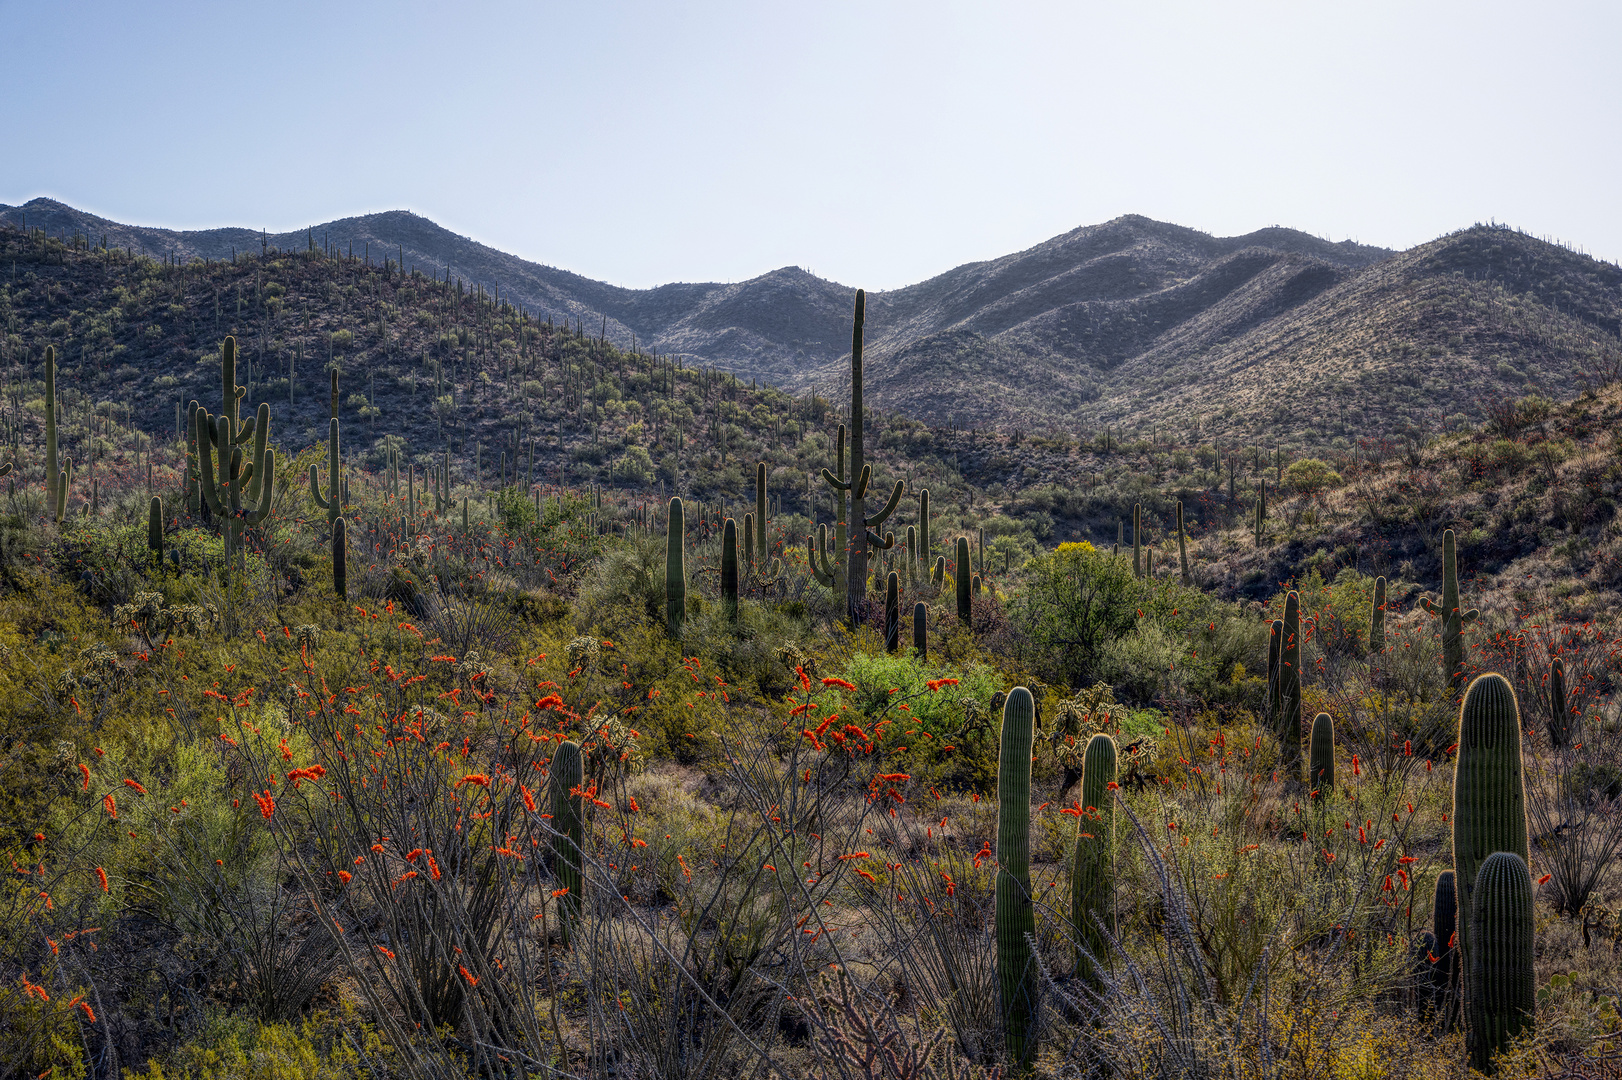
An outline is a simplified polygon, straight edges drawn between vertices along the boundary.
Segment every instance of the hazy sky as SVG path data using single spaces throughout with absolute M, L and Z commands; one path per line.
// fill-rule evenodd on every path
M 889 289 L 1127 212 L 1228 235 L 1280 223 L 1332 238 L 1403 247 L 1488 218 L 1565 240 L 1611 261 L 1622 257 L 1622 3 L 1370 3 L 1019 3 L 885 2 L 541 3 L 46 3 L 0 0 L 0 203 L 48 195 L 119 221 L 183 228 L 236 225 L 283 230 L 364 212 L 405 207 L 505 251 L 623 285 L 742 279 L 791 263 L 850 285 Z

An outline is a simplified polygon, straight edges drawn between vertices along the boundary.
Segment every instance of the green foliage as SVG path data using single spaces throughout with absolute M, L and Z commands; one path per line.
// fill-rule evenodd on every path
M 1293 462 L 1284 470 L 1283 485 L 1292 493 L 1314 498 L 1342 485 L 1344 481 L 1340 473 L 1327 463 L 1317 458 L 1304 458 Z

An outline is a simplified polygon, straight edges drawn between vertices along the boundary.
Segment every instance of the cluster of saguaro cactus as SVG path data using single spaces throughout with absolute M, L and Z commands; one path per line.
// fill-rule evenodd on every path
M 685 619 L 686 603 L 686 577 L 684 536 L 685 522 L 683 501 L 678 497 L 672 497 L 669 502 L 667 526 L 667 542 L 665 575 L 666 625 L 669 636 L 674 639 L 680 639 Z
M 584 887 L 582 854 L 584 845 L 583 797 L 581 793 L 584 777 L 583 750 L 578 742 L 571 740 L 560 743 L 550 765 L 552 850 L 555 875 L 563 892 L 559 898 L 560 930 L 565 946 L 569 943 L 582 910 Z
M 1076 973 L 1096 986 L 1099 980 L 1095 964 L 1105 962 L 1109 948 L 1108 931 L 1113 933 L 1114 883 L 1112 859 L 1114 803 L 1110 790 L 1116 779 L 1118 762 L 1117 748 L 1113 738 L 1102 732 L 1093 735 L 1084 750 L 1081 786 L 1082 816 L 1078 818 L 1072 873 L 1072 927 L 1076 944 Z
M 995 924 L 1001 1008 L 1008 1059 L 1023 1073 L 1036 1056 L 1039 1009 L 1039 970 L 1032 954 L 1031 939 L 1035 931 L 1034 906 L 1030 885 L 1030 857 L 1029 840 L 1031 765 L 1035 704 L 1030 689 L 1016 686 L 1004 702 L 998 771 L 997 872 L 995 887 Z M 967 578 L 966 556 L 960 572 Z
M 1443 660 L 1451 686 L 1456 694 L 1465 683 L 1465 654 L 1462 631 L 1479 617 L 1479 609 L 1461 610 L 1457 571 L 1455 538 L 1452 529 L 1446 529 L 1443 536 L 1443 585 L 1440 602 L 1427 597 L 1421 597 L 1421 604 L 1440 624 L 1443 648 Z
M 1492 1057 L 1518 1032 L 1534 1022 L 1535 997 L 1532 991 L 1532 893 L 1522 765 L 1520 716 L 1514 692 L 1508 681 L 1496 673 L 1486 673 L 1469 683 L 1460 710 L 1452 818 L 1458 942 L 1462 962 L 1472 1064 L 1489 1071 Z
M 260 404 L 256 417 L 239 426 L 239 404 L 247 389 L 235 384 L 236 343 L 233 337 L 227 337 L 222 345 L 221 370 L 223 398 L 222 413 L 212 418 L 202 406 L 193 411 L 194 434 L 197 445 L 202 496 L 211 512 L 224 520 L 225 555 L 228 563 L 239 557 L 242 536 L 248 526 L 260 524 L 268 514 L 274 498 L 275 451 L 267 446 L 270 418 L 269 404 Z M 244 462 L 241 446 L 252 438 L 251 457 Z

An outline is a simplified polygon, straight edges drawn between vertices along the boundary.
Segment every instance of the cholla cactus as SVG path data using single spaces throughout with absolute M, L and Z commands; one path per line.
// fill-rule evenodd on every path
M 77 669 L 65 669 L 58 678 L 58 689 L 69 694 L 111 692 L 120 690 L 131 684 L 132 678 L 119 662 L 117 654 L 101 643 L 94 643 L 80 650 Z
M 322 632 L 319 627 L 309 624 L 302 624 L 293 628 L 292 633 L 294 642 L 302 648 L 316 648 L 321 640 Z
M 566 646 L 566 652 L 571 666 L 576 668 L 594 666 L 601 657 L 602 649 L 601 642 L 594 637 L 583 636 L 572 639 Z

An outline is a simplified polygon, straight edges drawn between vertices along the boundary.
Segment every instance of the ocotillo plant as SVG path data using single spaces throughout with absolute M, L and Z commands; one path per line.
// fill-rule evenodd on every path
M 1558 747 L 1565 747 L 1572 744 L 1576 726 L 1568 707 L 1566 686 L 1562 660 L 1557 657 L 1551 661 L 1549 675 L 1550 718 L 1549 725 L 1551 744 Z
M 1515 851 L 1497 851 L 1488 856 L 1479 867 L 1470 906 L 1469 930 L 1468 1027 L 1471 1066 L 1485 1073 L 1494 1072 L 1494 1059 L 1512 1040 L 1535 1025 L 1536 1003 L 1533 886 L 1527 862 Z
M 1457 902 L 1454 870 L 1441 871 L 1437 879 L 1433 900 L 1434 961 L 1430 962 L 1431 980 L 1431 1005 L 1444 1028 L 1451 1027 L 1457 1012 L 1460 993 L 1460 971 L 1457 935 Z
M 667 541 L 665 583 L 667 630 L 671 638 L 680 639 L 685 618 L 686 596 L 686 581 L 684 531 L 685 527 L 683 501 L 678 497 L 672 497 L 669 501 L 667 528 Z
M 164 528 L 162 499 L 157 496 L 152 496 L 149 501 L 148 538 L 148 546 L 155 564 L 160 567 L 163 555 L 163 546 Z
M 325 498 L 321 494 L 316 463 L 311 463 L 309 471 L 310 490 L 318 506 L 325 511 L 329 525 L 333 525 L 342 513 L 342 504 L 340 482 L 340 431 L 338 418 L 329 418 L 328 455 L 328 493 Z
M 899 574 L 892 570 L 887 577 L 884 622 L 884 633 L 886 652 L 896 653 L 899 646 Z
M 47 489 L 47 512 L 59 523 L 63 517 L 58 511 L 58 494 L 57 487 L 60 470 L 58 451 L 55 384 L 55 355 L 54 346 L 47 346 L 44 364 L 45 384 L 46 485 Z
M 341 600 L 347 599 L 347 562 L 346 529 L 344 519 L 340 516 L 332 523 L 331 550 L 331 560 L 335 595 Z
M 1039 1018 L 1039 973 L 1029 942 L 1035 931 L 1034 908 L 1029 875 L 1029 839 L 1031 760 L 1033 743 L 1034 697 L 1026 687 L 1015 687 L 1004 702 L 998 773 L 997 873 L 995 887 L 995 922 L 1001 1007 L 1008 1058 L 1020 1072 L 1027 1071 L 1037 1052 L 1036 1026 Z M 967 576 L 966 557 L 962 573 Z
M 721 575 L 721 586 L 723 606 L 729 621 L 737 623 L 739 611 L 738 590 L 738 558 L 737 545 L 738 541 L 736 521 L 729 517 L 724 520 L 722 544 Z
M 1477 872 L 1488 856 L 1496 852 L 1512 852 L 1529 862 L 1519 711 L 1512 686 L 1500 675 L 1488 672 L 1471 681 L 1460 708 L 1452 811 L 1454 864 L 1459 911 L 1472 911 Z M 1469 921 L 1461 918 L 1459 940 L 1466 979 L 1466 998 L 1476 993 L 1467 974 L 1474 971 Z
M 1186 548 L 1183 505 L 1179 500 L 1176 505 L 1176 519 L 1177 539 L 1181 568 L 1181 578 L 1183 586 L 1191 586 L 1192 582 Z
M 834 492 L 837 500 L 843 503 L 843 493 L 849 491 L 849 526 L 851 531 L 845 577 L 847 622 L 853 626 L 857 623 L 867 587 L 869 546 L 882 549 L 888 547 L 883 536 L 871 531 L 881 527 L 898 505 L 903 489 L 902 481 L 897 481 L 883 509 L 873 516 L 866 515 L 866 496 L 871 476 L 871 466 L 865 462 L 862 360 L 865 313 L 865 292 L 859 289 L 856 294 L 852 341 L 852 383 L 850 413 L 851 455 L 851 478 L 846 482 L 825 468 L 821 476 Z
M 1385 651 L 1385 616 L 1387 583 L 1384 576 L 1379 576 L 1375 579 L 1368 648 L 1371 655 L 1380 655 Z
M 583 907 L 584 884 L 582 854 L 584 844 L 583 799 L 582 790 L 584 774 L 583 758 L 580 743 L 571 740 L 560 743 L 550 766 L 552 850 L 555 874 L 560 886 L 560 930 L 565 946 L 569 943 Z
M 1458 583 L 1454 532 L 1449 528 L 1443 534 L 1443 584 L 1440 602 L 1427 597 L 1421 597 L 1421 606 L 1439 621 L 1443 645 L 1443 660 L 1452 688 L 1456 694 L 1464 683 L 1465 653 L 1462 634 L 1464 628 L 1479 618 L 1479 609 L 1461 610 Z
M 927 661 L 927 607 L 924 602 L 919 601 L 914 604 L 912 625 L 913 637 L 913 645 L 920 663 Z
M 1278 736 L 1281 744 L 1281 764 L 1290 780 L 1297 779 L 1301 750 L 1301 636 L 1298 593 L 1292 590 L 1287 595 L 1280 640 Z
M 1326 797 L 1335 787 L 1335 742 L 1333 721 L 1328 713 L 1319 712 L 1314 718 L 1310 733 L 1309 748 L 1309 788 L 1318 791 L 1321 797 Z
M 971 622 L 971 572 L 969 564 L 969 548 L 967 536 L 961 536 L 956 540 L 955 551 L 956 566 L 954 571 L 956 588 L 956 610 L 959 621 L 966 625 Z
M 1084 751 L 1082 775 L 1081 815 L 1078 819 L 1071 882 L 1072 904 L 1071 919 L 1076 945 L 1076 973 L 1096 986 L 1099 978 L 1092 961 L 1105 961 L 1109 947 L 1108 933 L 1113 933 L 1114 891 L 1112 860 L 1114 798 L 1111 792 L 1117 776 L 1117 749 L 1114 740 L 1102 731 L 1092 736 Z

